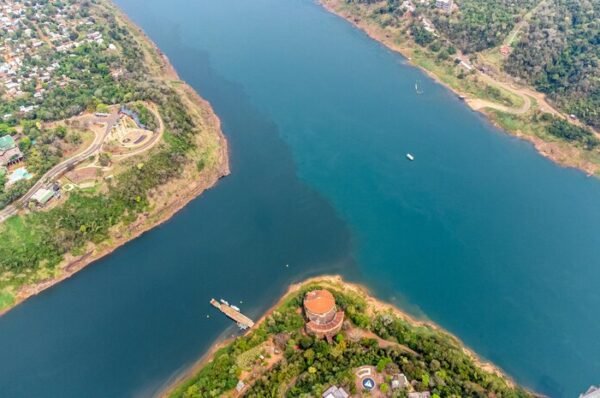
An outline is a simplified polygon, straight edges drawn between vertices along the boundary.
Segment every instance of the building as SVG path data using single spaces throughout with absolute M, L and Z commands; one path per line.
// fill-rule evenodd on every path
M 393 377 L 391 381 L 391 385 L 392 389 L 405 388 L 409 387 L 409 383 L 407 377 L 402 373 L 400 373 Z
M 304 310 L 309 321 L 306 325 L 307 332 L 319 338 L 326 338 L 329 340 L 340 331 L 344 320 L 344 312 L 337 310 L 335 300 L 331 292 L 327 290 L 315 290 L 307 293 L 304 298 Z
M 54 196 L 55 192 L 52 190 L 42 188 L 35 192 L 35 193 L 31 198 L 31 200 L 36 202 L 41 206 L 43 206 L 49 202 Z
M 432 22 L 427 19 L 423 17 L 422 16 L 421 21 L 422 25 L 425 30 L 433 35 L 437 37 L 438 35 L 436 32 L 435 27 Z
M 408 394 L 408 398 L 430 398 L 431 396 L 430 392 L 428 391 L 424 391 L 426 392 L 412 392 Z
M 412 13 L 415 11 L 415 7 L 411 0 L 406 0 L 401 4 L 400 8 L 404 10 L 405 12 Z
M 20 150 L 16 145 L 14 140 L 11 136 L 7 135 L 0 138 L 0 166 L 8 166 L 18 162 L 23 159 L 23 155 Z
M 591 386 L 587 391 L 579 396 L 579 398 L 600 398 L 600 387 L 595 386 Z
M 337 386 L 333 386 L 328 389 L 322 394 L 322 398 L 348 398 L 349 394 L 342 388 L 338 388 Z
M 453 3 L 453 0 L 436 0 L 436 7 L 443 10 L 448 12 L 451 11 Z
M 245 389 L 246 385 L 242 380 L 239 380 L 237 384 L 236 383 L 236 388 L 235 388 L 238 393 L 240 393 Z
M 473 70 L 473 66 L 464 60 L 461 60 L 460 65 L 468 71 L 469 71 Z

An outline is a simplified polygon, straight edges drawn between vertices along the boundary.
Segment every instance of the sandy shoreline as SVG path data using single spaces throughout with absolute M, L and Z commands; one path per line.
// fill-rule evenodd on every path
M 111 241 L 111 245 L 102 245 L 86 250 L 85 254 L 75 257 L 66 254 L 65 259 L 57 268 L 59 275 L 47 280 L 21 287 L 15 295 L 15 302 L 10 306 L 0 311 L 0 316 L 5 314 L 29 298 L 69 278 L 82 269 L 94 262 L 108 255 L 128 242 L 137 238 L 146 232 L 164 223 L 191 201 L 216 184 L 221 178 L 230 174 L 228 150 L 228 143 L 221 129 L 221 122 L 208 101 L 204 100 L 191 86 L 181 80 L 166 56 L 160 50 L 153 41 L 118 8 L 113 3 L 103 3 L 109 6 L 116 15 L 131 30 L 140 35 L 142 40 L 154 50 L 161 57 L 163 72 L 162 77 L 169 80 L 180 82 L 178 89 L 182 95 L 187 98 L 196 111 L 207 116 L 203 121 L 209 134 L 215 134 L 219 145 L 218 165 L 210 170 L 203 171 L 198 180 L 190 181 L 184 178 L 178 179 L 168 183 L 170 188 L 177 187 L 179 193 L 172 197 L 172 200 L 159 206 L 158 204 L 149 212 L 139 216 L 135 222 L 122 231 L 118 231 L 117 237 Z M 164 187 L 158 187 L 155 192 L 161 192 Z M 155 222 L 146 222 L 150 219 L 155 219 Z
M 511 387 L 517 386 L 514 380 L 500 368 L 492 363 L 483 359 L 474 351 L 469 348 L 457 337 L 440 326 L 430 321 L 419 320 L 398 307 L 375 298 L 366 286 L 360 284 L 347 282 L 339 275 L 324 275 L 307 279 L 297 283 L 291 284 L 279 300 L 264 313 L 251 329 L 244 334 L 248 333 L 259 326 L 292 294 L 298 291 L 308 284 L 318 283 L 324 286 L 344 291 L 350 291 L 358 294 L 366 300 L 368 309 L 380 312 L 390 312 L 414 326 L 426 326 L 451 336 L 462 348 L 464 353 L 469 356 L 478 367 L 489 373 L 493 373 L 504 380 Z M 225 331 L 206 351 L 197 362 L 167 383 L 164 389 L 158 392 L 155 396 L 163 398 L 168 397 L 179 385 L 202 369 L 208 363 L 213 360 L 214 354 L 220 349 L 226 346 L 233 341 L 235 337 L 225 337 Z
M 458 90 L 445 83 L 432 72 L 412 62 L 411 58 L 412 54 L 412 48 L 396 44 L 391 40 L 381 28 L 336 8 L 340 0 L 314 0 L 321 6 L 330 13 L 343 19 L 366 34 L 372 39 L 385 46 L 389 49 L 402 55 L 410 65 L 419 69 L 436 82 L 445 87 L 459 97 L 463 98 L 465 103 L 470 109 L 483 115 L 494 126 L 503 131 L 520 139 L 530 142 L 540 155 L 549 159 L 561 166 L 575 168 L 584 172 L 589 176 L 594 175 L 599 171 L 598 166 L 590 162 L 580 159 L 574 159 L 571 153 L 569 153 L 571 148 L 562 148 L 556 142 L 546 141 L 536 136 L 525 134 L 519 131 L 510 131 L 503 127 L 487 112 L 485 107 L 479 107 L 476 105 L 479 99 L 467 93 Z M 540 92 L 536 94 L 543 96 Z

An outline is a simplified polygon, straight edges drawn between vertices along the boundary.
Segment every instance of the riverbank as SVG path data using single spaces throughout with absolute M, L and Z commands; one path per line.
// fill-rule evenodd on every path
M 600 176 L 600 154 L 596 151 L 587 150 L 577 142 L 569 142 L 547 133 L 548 121 L 540 115 L 547 114 L 581 127 L 580 123 L 574 121 L 547 101 L 544 95 L 528 87 L 522 87 L 499 76 L 491 76 L 472 68 L 465 78 L 456 78 L 455 68 L 438 61 L 428 50 L 418 45 L 399 29 L 388 26 L 384 28 L 370 18 L 373 8 L 368 5 L 348 3 L 343 0 L 316 0 L 320 5 L 329 12 L 342 18 L 388 48 L 403 55 L 411 65 L 418 67 L 430 77 L 453 92 L 472 109 L 483 114 L 497 127 L 521 139 L 529 141 L 541 155 L 562 166 L 580 169 L 589 175 Z M 488 87 L 498 91 L 493 95 L 489 95 Z M 469 81 L 469 74 L 476 77 Z M 592 130 L 593 135 L 598 137 L 598 133 Z
M 0 291 L 0 316 L 24 301 L 70 277 L 88 265 L 111 253 L 119 247 L 168 220 L 188 203 L 207 189 L 215 185 L 219 179 L 230 173 L 227 141 L 221 130 L 221 123 L 209 103 L 200 97 L 193 88 L 181 80 L 167 58 L 149 38 L 127 16 L 111 3 L 99 2 L 96 6 L 112 15 L 132 34 L 143 49 L 145 58 L 144 62 L 153 78 L 160 79 L 174 91 L 185 108 L 186 114 L 193 120 L 198 131 L 194 137 L 196 149 L 189 155 L 190 159 L 182 169 L 178 177 L 170 180 L 150 192 L 147 210 L 137 215 L 136 219 L 129 223 L 120 223 L 111 228 L 108 239 L 99 243 L 88 243 L 76 256 L 68 252 L 61 262 L 51 270 L 43 270 L 41 277 L 33 283 L 27 283 L 18 287 L 15 291 L 6 290 Z M 198 167 L 198 162 L 202 162 L 202 167 Z
M 366 287 L 344 281 L 340 275 L 316 277 L 291 285 L 279 300 L 256 322 L 254 327 L 239 338 L 219 338 L 199 361 L 172 382 L 159 395 L 163 397 L 195 396 L 195 385 L 202 384 L 201 379 L 208 374 L 215 361 L 221 361 L 221 355 L 230 355 L 245 356 L 237 349 L 231 350 L 232 346 L 237 344 L 244 347 L 251 347 L 249 351 L 253 352 L 262 345 L 272 343 L 274 336 L 270 336 L 269 329 L 277 322 L 286 317 L 285 313 L 290 311 L 297 314 L 300 310 L 295 306 L 301 302 L 306 291 L 318 288 L 324 288 L 334 293 L 339 305 L 345 309 L 347 318 L 351 319 L 354 324 L 365 315 L 370 321 L 368 327 L 382 319 L 398 319 L 410 329 L 405 333 L 421 333 L 416 331 L 426 331 L 422 336 L 429 336 L 433 333 L 440 341 L 446 339 L 464 355 L 467 361 L 471 361 L 477 369 L 496 378 L 496 382 L 505 384 L 506 388 L 514 390 L 523 396 L 535 395 L 519 388 L 513 380 L 499 368 L 493 364 L 480 358 L 476 353 L 468 348 L 457 338 L 439 326 L 429 321 L 416 319 L 404 311 L 388 303 L 383 302 L 373 297 Z M 423 353 L 417 353 L 404 344 L 412 344 L 389 336 L 385 339 L 372 332 L 366 332 L 390 347 L 396 346 L 411 355 L 419 356 Z M 275 364 L 271 363 L 267 369 L 259 370 L 238 369 L 240 380 L 251 373 L 260 373 L 264 377 Z M 360 329 L 355 325 L 343 327 L 347 336 L 338 341 L 349 339 L 351 332 Z M 261 343 L 253 345 L 250 341 L 256 341 L 256 336 L 262 336 Z M 230 396 L 229 392 L 221 391 L 222 396 Z M 253 381 L 244 380 L 247 385 L 251 385 Z M 365 324 L 360 328 L 368 328 Z M 241 339 L 246 342 L 239 343 Z M 420 346 L 416 343 L 415 348 Z

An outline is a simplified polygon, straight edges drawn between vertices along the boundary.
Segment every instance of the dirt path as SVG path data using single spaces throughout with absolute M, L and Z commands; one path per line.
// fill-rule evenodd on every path
M 577 119 L 573 119 L 549 103 L 544 94 L 527 87 L 520 87 L 512 82 L 499 80 L 499 76 L 495 76 L 479 71 L 478 76 L 491 86 L 499 87 L 516 95 L 522 98 L 524 102 L 519 108 L 508 107 L 503 105 L 479 98 L 467 98 L 466 101 L 473 109 L 478 110 L 485 108 L 495 109 L 504 112 L 519 115 L 523 115 L 530 111 L 533 105 L 532 99 L 534 99 L 538 108 L 542 112 L 551 114 L 568 122 L 579 127 L 588 129 L 598 137 L 600 138 L 600 132 L 590 126 L 583 123 Z M 502 78 L 508 78 L 503 75 Z
M 412 355 L 417 356 L 421 356 L 417 352 L 406 346 L 396 342 L 385 340 L 380 337 L 374 333 L 370 331 L 356 327 L 351 327 L 347 332 L 349 338 L 357 341 L 364 338 L 367 339 L 372 339 L 376 340 L 380 348 L 397 348 Z
M 549 103 L 544 94 L 536 91 L 532 88 L 517 85 L 510 76 L 503 73 L 491 74 L 476 69 L 476 76 L 492 87 L 503 89 L 523 99 L 523 104 L 518 107 L 511 107 L 487 100 L 473 97 L 464 92 L 460 92 L 441 81 L 439 77 L 429 70 L 421 68 L 433 78 L 458 94 L 464 96 L 467 104 L 477 111 L 485 108 L 489 108 L 512 114 L 523 115 L 530 111 L 534 105 L 533 99 L 539 110 L 553 115 L 580 127 L 586 127 L 600 137 L 600 133 L 576 119 L 572 119 Z M 345 19 L 356 27 L 362 30 L 373 39 L 380 42 L 389 48 L 402 54 L 410 60 L 412 48 L 394 42 L 385 30 L 371 22 L 367 21 L 345 9 L 341 0 L 316 0 L 327 10 Z M 545 0 L 542 0 L 537 6 L 524 16 L 524 20 L 529 18 L 538 7 L 542 6 Z M 523 25 L 516 26 L 514 31 L 508 36 L 518 33 L 518 29 L 522 29 Z M 458 55 L 458 58 L 468 58 Z
M 506 37 L 502 45 L 506 45 L 510 46 L 514 41 L 519 33 L 528 23 L 531 18 L 544 4 L 547 0 L 542 0 L 534 7 L 522 17 L 521 21 L 517 23 L 513 29 Z

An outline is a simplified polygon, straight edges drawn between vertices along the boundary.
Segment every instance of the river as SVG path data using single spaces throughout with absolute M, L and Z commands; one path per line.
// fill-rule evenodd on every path
M 5 397 L 149 397 L 196 361 L 218 336 L 234 333 L 231 323 L 208 306 L 210 297 L 226 297 L 255 318 L 274 303 L 289 283 L 320 273 L 340 273 L 349 279 L 367 285 L 377 296 L 442 325 L 524 385 L 554 397 L 573 397 L 600 379 L 600 233 L 600 182 L 575 170 L 562 168 L 541 157 L 529 144 L 504 134 L 406 61 L 309 0 L 117 0 L 118 5 L 161 47 L 182 77 L 213 105 L 231 146 L 231 174 L 167 222 L 67 280 L 20 305 L 0 319 L 0 396 Z M 413 84 L 420 79 L 424 94 L 416 95 Z M 406 161 L 405 153 L 414 153 L 415 162 Z

